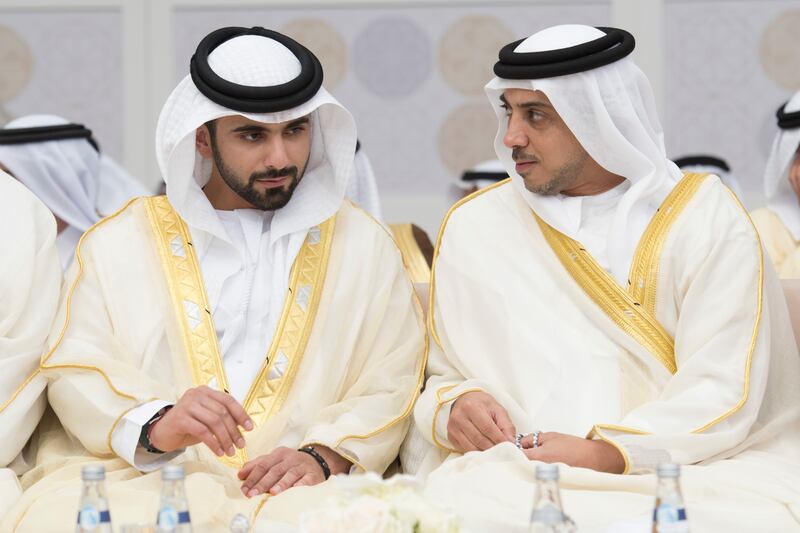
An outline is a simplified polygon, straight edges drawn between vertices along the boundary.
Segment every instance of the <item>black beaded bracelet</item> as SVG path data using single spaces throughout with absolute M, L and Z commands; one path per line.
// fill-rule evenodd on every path
M 326 460 L 311 446 L 301 448 L 297 450 L 301 452 L 306 453 L 312 457 L 318 463 L 321 468 L 323 472 L 324 478 L 326 480 L 330 477 L 331 473 L 329 466 Z

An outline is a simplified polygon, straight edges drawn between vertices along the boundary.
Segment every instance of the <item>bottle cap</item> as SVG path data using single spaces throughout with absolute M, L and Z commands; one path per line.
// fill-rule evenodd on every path
M 538 464 L 536 468 L 536 478 L 539 480 L 559 480 L 559 472 L 557 464 Z
M 161 475 L 162 481 L 169 481 L 182 480 L 185 478 L 185 474 L 183 466 L 179 465 L 167 465 L 162 468 Z
M 670 478 L 678 478 L 680 475 L 680 465 L 675 463 L 660 463 L 657 468 L 657 473 L 659 477 Z
M 81 472 L 81 476 L 83 481 L 101 481 L 105 479 L 105 470 L 103 466 L 99 465 L 90 465 L 82 467 Z
M 231 521 L 230 526 L 230 533 L 248 533 L 250 529 L 250 525 L 248 520 L 242 513 L 237 513 Z

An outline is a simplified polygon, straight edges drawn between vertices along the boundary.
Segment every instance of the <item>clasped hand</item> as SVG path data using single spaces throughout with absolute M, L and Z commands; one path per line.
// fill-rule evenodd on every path
M 458 452 L 464 453 L 472 451 L 483 451 L 503 442 L 515 442 L 516 429 L 507 412 L 491 395 L 482 391 L 472 391 L 462 395 L 453 403 L 448 421 L 448 439 Z M 625 466 L 625 461 L 620 451 L 613 445 L 601 440 L 593 440 L 575 436 L 552 432 L 540 433 L 541 445 L 533 448 L 533 435 L 528 435 L 521 439 L 522 450 L 528 459 L 551 463 L 563 463 L 570 466 L 588 468 L 599 471 L 613 473 L 623 473 Z

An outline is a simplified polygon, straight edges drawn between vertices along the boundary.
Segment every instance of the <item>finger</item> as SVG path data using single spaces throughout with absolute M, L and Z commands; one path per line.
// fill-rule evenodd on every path
M 485 413 L 478 414 L 474 413 L 478 420 L 472 419 L 468 420 L 466 424 L 463 425 L 461 429 L 469 440 L 477 449 L 482 451 L 490 448 L 495 445 L 491 440 L 485 436 L 477 424 L 486 423 L 482 421 L 481 414 L 486 418 L 490 417 Z M 490 418 L 489 423 L 493 423 Z
M 542 448 L 536 448 L 528 448 L 522 450 L 528 459 L 533 461 L 534 460 L 544 462 L 549 462 L 544 460 L 544 455 L 545 453 Z
M 268 469 L 283 460 L 283 454 L 279 449 L 269 454 L 264 455 L 250 461 L 246 462 L 240 470 L 238 474 L 239 479 L 246 479 L 254 468 L 259 465 L 263 465 Z
M 526 449 L 533 448 L 533 434 L 530 434 L 526 435 L 520 439 L 520 444 L 523 449 Z
M 251 491 L 256 483 L 269 471 L 269 467 L 262 463 L 258 463 L 250 470 L 240 489 L 244 495 L 250 497 L 251 495 Z
M 489 441 L 491 446 L 504 442 L 508 442 L 508 440 L 498 426 L 490 412 L 482 410 L 479 410 L 473 413 L 472 421 L 473 425 L 481 434 L 484 439 Z
M 269 490 L 272 495 L 276 495 L 289 488 L 293 487 L 295 483 L 306 475 L 306 473 L 304 469 L 298 465 L 288 470 Z
M 254 484 L 247 494 L 248 498 L 269 492 L 275 483 L 284 476 L 289 469 L 293 466 L 289 461 L 282 461 L 270 469 L 259 479 Z
M 236 422 L 230 414 L 226 407 L 212 398 L 205 398 L 202 405 L 219 416 L 226 429 L 231 442 L 235 444 L 240 449 L 245 447 L 245 440 L 242 435 Z
M 198 439 L 202 442 L 214 453 L 218 456 L 223 456 L 225 452 L 216 438 L 209 428 L 204 424 L 194 418 L 190 418 L 185 423 L 185 430 L 192 436 Z
M 506 410 L 498 404 L 492 411 L 493 418 L 497 426 L 503 435 L 505 441 L 513 442 L 517 431 Z
M 461 445 L 461 449 L 462 453 L 466 453 L 472 451 L 479 451 L 480 449 L 476 443 L 472 440 L 471 436 L 468 432 L 467 425 L 459 425 L 455 430 L 456 438 L 460 441 Z M 479 434 L 475 429 L 472 433 Z
M 213 434 L 217 440 L 220 446 L 229 456 L 233 456 L 235 452 L 234 446 L 227 429 L 220 415 L 198 403 L 190 407 L 190 414 L 197 420 L 205 425 Z
M 212 391 L 212 397 L 224 406 L 238 425 L 244 427 L 247 431 L 251 431 L 254 427 L 253 421 L 241 405 L 230 394 L 218 391 Z
M 294 487 L 302 486 L 311 486 L 316 484 L 322 481 L 317 479 L 311 474 L 305 474 L 302 478 L 295 482 Z

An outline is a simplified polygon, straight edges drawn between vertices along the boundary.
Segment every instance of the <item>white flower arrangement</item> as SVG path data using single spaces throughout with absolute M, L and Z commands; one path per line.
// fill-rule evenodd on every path
M 386 481 L 372 472 L 364 475 L 338 476 L 332 480 L 335 485 L 335 495 L 325 500 L 321 507 L 302 516 L 298 533 L 457 533 L 461 531 L 456 517 L 453 513 L 433 504 L 422 497 L 417 480 L 411 476 L 397 475 Z

